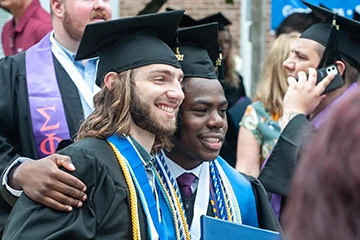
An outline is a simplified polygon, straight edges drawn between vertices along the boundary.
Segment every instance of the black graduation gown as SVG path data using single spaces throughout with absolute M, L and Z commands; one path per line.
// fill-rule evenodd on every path
M 232 121 L 228 113 L 227 117 L 228 123 L 229 128 L 226 134 L 226 138 L 219 155 L 223 158 L 233 167 L 235 167 L 236 161 L 236 150 L 237 146 L 238 128 Z M 239 85 L 239 89 L 231 86 L 224 86 L 224 90 L 225 96 L 228 101 L 228 109 L 229 109 L 236 104 L 240 97 L 246 97 L 245 88 L 243 84 L 243 78 L 238 74 L 240 80 Z M 243 111 L 238 113 L 242 116 L 237 116 L 238 118 L 242 119 Z
M 228 101 L 228 108 L 229 108 L 235 104 L 240 97 L 245 97 L 246 95 L 246 93 L 245 88 L 243 84 L 243 80 L 242 76 L 238 74 L 240 80 L 239 83 L 239 88 L 234 88 L 236 87 L 226 85 L 224 88 L 224 90 L 225 96 Z
M 0 173 L 19 156 L 28 157 L 34 159 L 38 159 L 32 129 L 27 90 L 25 62 L 25 52 L 14 56 L 6 57 L 0 60 L 0 153 Z M 63 104 L 71 137 L 76 133 L 84 117 L 80 97 L 76 87 L 67 73 L 54 56 L 54 61 L 55 69 L 60 91 L 63 98 Z M 3 197 L 0 197 L 0 233 L 3 228 L 7 217 L 11 209 L 10 205 L 7 204 Z M 11 197 L 5 188 L 1 185 L 1 195 L 11 199 Z
M 17 201 L 10 215 L 6 224 L 3 237 L 6 239 L 28 240 L 30 238 L 35 240 L 56 239 L 62 240 L 101 239 L 107 240 L 112 239 L 132 239 L 131 217 L 129 207 L 130 201 L 129 190 L 118 162 L 113 152 L 108 143 L 104 140 L 88 138 L 71 145 L 59 152 L 71 157 L 76 168 L 76 172 L 70 173 L 81 179 L 87 187 L 86 193 L 88 197 L 82 208 L 75 208 L 70 213 L 53 210 L 31 200 L 24 194 Z M 147 224 L 145 215 L 139 199 L 138 200 L 141 239 L 148 239 Z
M 293 118 L 287 125 L 279 137 L 278 141 L 274 147 L 264 167 L 260 173 L 259 179 L 268 192 L 277 194 L 283 197 L 288 197 L 289 186 L 301 152 L 305 149 L 307 144 L 309 144 L 315 133 L 315 128 L 313 124 L 309 122 L 305 115 L 301 114 Z

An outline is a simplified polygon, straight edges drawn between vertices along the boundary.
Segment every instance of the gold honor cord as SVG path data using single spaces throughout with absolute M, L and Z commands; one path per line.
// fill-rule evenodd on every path
M 231 214 L 228 200 L 228 195 L 225 200 L 225 207 L 227 212 L 228 220 L 229 222 L 233 222 Z M 225 194 L 224 188 L 223 191 Z
M 124 157 L 122 156 L 118 150 L 112 143 L 108 141 L 108 143 L 112 149 L 118 161 L 125 178 L 126 183 L 129 189 L 130 201 L 130 206 L 131 218 L 133 235 L 133 239 L 135 240 L 139 240 L 141 239 L 140 232 L 140 226 L 138 214 L 138 208 L 136 190 L 134 183 L 131 177 L 131 175 L 128 169 L 127 168 Z
M 172 184 L 170 182 L 169 186 L 171 192 L 172 190 L 175 199 L 176 205 L 179 210 L 182 222 L 184 223 L 185 239 L 187 240 L 191 240 L 190 234 L 189 231 L 189 227 L 188 227 L 184 211 L 182 209 L 180 201 Z M 165 185 L 162 180 L 157 170 L 155 168 L 155 172 L 157 177 L 166 196 L 171 207 L 172 214 L 174 219 L 174 224 L 176 227 L 176 231 L 177 239 L 181 239 L 180 238 L 178 231 L 179 231 L 177 225 L 177 219 L 175 219 L 176 213 L 174 207 L 172 203 L 172 199 L 170 195 L 167 191 Z

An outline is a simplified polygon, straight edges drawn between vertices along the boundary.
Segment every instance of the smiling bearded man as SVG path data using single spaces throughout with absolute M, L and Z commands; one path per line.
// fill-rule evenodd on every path
M 88 197 L 83 206 L 68 213 L 56 211 L 31 200 L 24 194 L 19 198 L 5 226 L 4 239 L 43 239 L 161 239 L 167 239 L 167 227 L 164 218 L 168 218 L 159 208 L 159 194 L 155 185 L 153 171 L 151 167 L 152 155 L 158 148 L 167 146 L 169 135 L 176 131 L 176 120 L 178 109 L 184 97 L 181 87 L 183 76 L 179 63 L 170 47 L 183 11 L 144 15 L 131 18 L 126 18 L 87 25 L 77 53 L 77 60 L 100 56 L 97 75 L 104 83 L 101 90 L 94 97 L 94 110 L 80 127 L 76 142 L 58 153 L 71 157 L 77 169 L 71 173 L 86 184 Z M 139 116 L 149 120 L 144 122 L 138 119 Z M 134 112 L 139 110 L 140 114 L 136 118 Z

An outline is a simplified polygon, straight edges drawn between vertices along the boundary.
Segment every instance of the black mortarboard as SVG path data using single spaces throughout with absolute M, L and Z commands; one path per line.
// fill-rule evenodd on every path
M 198 25 L 210 23 L 217 22 L 218 24 L 219 31 L 224 31 L 227 25 L 231 25 L 231 23 L 223 14 L 219 13 L 216 14 L 212 15 L 204 18 L 197 21 Z
M 197 25 L 197 21 L 193 19 L 193 18 L 186 14 L 184 14 L 179 24 L 179 27 L 189 27 Z M 166 11 L 173 11 L 176 9 L 173 9 L 168 7 L 167 6 Z
M 197 77 L 211 79 L 217 79 L 215 68 L 215 64 L 217 60 L 219 55 L 218 50 L 218 27 L 217 23 L 210 23 L 212 24 L 201 25 L 187 28 L 179 29 L 178 32 L 178 38 L 180 46 L 180 51 L 184 56 L 180 63 L 185 77 Z
M 101 80 L 107 72 L 112 71 L 120 72 L 155 63 L 159 63 L 171 65 L 179 68 L 181 67 L 171 48 L 179 22 L 184 12 L 183 10 L 136 16 L 128 18 L 124 18 L 97 23 L 87 25 L 76 55 L 76 60 L 85 59 L 99 56 L 100 58 L 98 66 L 97 81 Z
M 331 11 L 332 10 L 324 5 L 325 4 L 320 3 L 319 6 L 326 9 Z
M 306 5 L 313 10 L 313 12 L 319 16 L 324 18 L 326 22 L 312 25 L 312 26 L 302 33 L 301 38 L 305 38 L 313 40 L 326 47 L 318 68 L 335 62 L 334 61 L 342 58 L 349 62 L 354 67 L 360 71 L 360 23 L 338 15 L 324 8 L 313 5 L 304 1 L 301 1 Z
M 356 11 L 354 11 L 353 18 L 353 20 L 359 21 L 360 23 L 360 13 L 359 13 Z

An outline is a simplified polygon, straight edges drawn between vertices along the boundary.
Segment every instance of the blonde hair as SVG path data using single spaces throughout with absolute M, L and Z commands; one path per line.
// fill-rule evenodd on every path
M 291 46 L 299 37 L 301 33 L 293 32 L 289 34 L 282 34 L 277 38 L 274 41 L 269 51 L 266 56 L 262 72 L 262 77 L 257 86 L 253 99 L 253 101 L 260 101 L 264 104 L 265 108 L 271 115 L 276 114 L 282 115 L 283 102 L 283 98 L 286 92 L 288 87 L 287 78 L 287 72 L 283 66 L 283 62 L 289 57 Z

